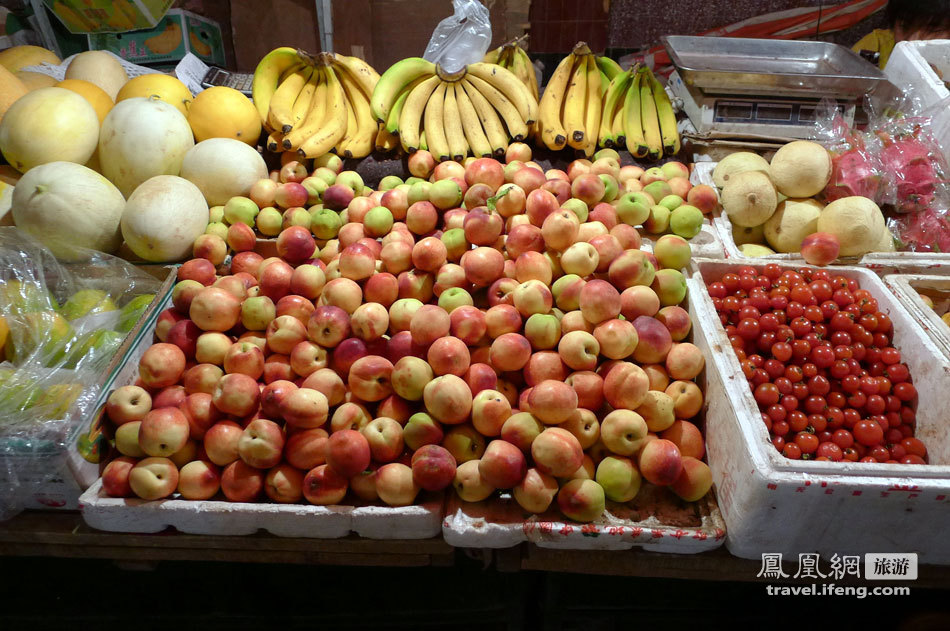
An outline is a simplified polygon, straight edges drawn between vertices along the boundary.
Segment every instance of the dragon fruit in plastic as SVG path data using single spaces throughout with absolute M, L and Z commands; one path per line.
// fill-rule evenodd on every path
M 950 252 L 950 220 L 945 213 L 930 208 L 922 211 L 889 220 L 889 226 L 891 230 L 903 244 L 903 249 L 918 252 L 930 252 L 945 253 Z
M 934 201 L 939 177 L 933 155 L 929 146 L 916 137 L 909 136 L 887 143 L 882 153 L 884 165 L 896 185 L 896 211 L 903 213 L 919 212 L 929 208 Z
M 842 153 L 834 155 L 832 162 L 832 173 L 828 184 L 824 190 L 823 195 L 827 202 L 851 196 L 860 196 L 868 198 L 880 203 L 879 197 L 881 190 L 881 178 L 880 165 L 875 156 L 868 152 L 862 147 L 854 147 Z

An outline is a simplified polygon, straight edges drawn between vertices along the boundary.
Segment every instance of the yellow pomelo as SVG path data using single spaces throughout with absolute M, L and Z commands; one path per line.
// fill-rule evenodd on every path
M 53 86 L 57 83 L 55 78 L 48 75 L 36 72 L 20 70 L 15 73 L 15 74 L 24 84 L 30 91 L 43 87 L 49 87 Z
M 24 67 L 38 65 L 45 62 L 55 65 L 59 65 L 61 61 L 53 52 L 42 47 L 29 45 L 22 45 L 9 48 L 0 52 L 0 64 L 11 72 L 15 72 Z
M 142 97 L 146 98 L 155 97 L 176 107 L 183 115 L 188 116 L 188 106 L 191 102 L 193 97 L 187 86 L 175 77 L 163 74 L 147 74 L 130 79 L 122 88 L 116 96 L 116 103 L 131 98 Z
M 244 142 L 252 146 L 256 145 L 261 131 L 261 122 L 258 112 L 250 100 L 244 94 L 232 88 L 220 86 L 210 88 L 197 95 L 189 108 L 188 119 L 198 142 L 212 138 L 230 138 Z
M 0 64 L 0 119 L 14 102 L 27 93 L 29 90 L 20 79 Z
M 98 86 L 88 81 L 77 79 L 67 79 L 56 84 L 56 87 L 60 87 L 78 93 L 92 105 L 98 117 L 101 124 L 105 117 L 115 104 L 110 96 Z

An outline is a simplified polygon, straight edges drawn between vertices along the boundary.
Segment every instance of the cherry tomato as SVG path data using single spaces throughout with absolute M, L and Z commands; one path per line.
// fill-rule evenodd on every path
M 797 383 L 793 384 L 793 395 L 800 400 L 803 400 L 808 397 L 808 389 L 807 384 L 802 382 Z
M 839 429 L 834 432 L 832 440 L 833 442 L 843 449 L 847 449 L 853 445 L 854 441 L 852 433 L 845 429 Z
M 778 388 L 773 383 L 762 383 L 755 388 L 754 395 L 756 400 L 760 405 L 769 406 L 778 403 L 780 395 Z
M 816 395 L 809 395 L 804 402 L 804 410 L 809 414 L 823 414 L 827 407 L 827 404 L 823 396 Z
M 856 409 L 863 409 L 866 404 L 867 400 L 867 395 L 860 391 L 858 391 L 850 396 L 848 399 L 848 405 Z
M 858 392 L 860 390 L 861 380 L 856 375 L 849 375 L 841 379 L 841 387 L 844 392 L 851 394 Z
M 782 272 L 782 268 L 777 264 L 773 263 L 768 263 L 763 269 L 763 274 L 771 280 L 773 281 L 781 276 Z
M 898 444 L 892 444 L 888 446 L 888 450 L 890 455 L 890 459 L 894 460 L 899 461 L 907 455 L 906 451 L 902 445 Z
M 860 388 L 863 393 L 867 395 L 876 394 L 879 388 L 876 377 L 867 376 L 861 379 L 861 384 Z
M 773 382 L 778 389 L 781 395 L 785 396 L 791 394 L 793 389 L 793 383 L 785 376 L 781 376 L 774 379 Z M 784 369 L 782 374 L 784 375 Z
M 896 384 L 907 381 L 909 378 L 909 371 L 906 364 L 898 363 L 888 365 L 885 371 L 885 376 L 889 378 L 892 383 Z
M 919 456 L 915 454 L 908 454 L 899 462 L 902 464 L 927 464 L 925 460 Z
M 808 356 L 811 351 L 811 344 L 805 340 L 801 339 L 796 339 L 791 342 L 794 357 L 801 358 Z
M 788 396 L 783 396 L 780 402 L 782 406 L 786 409 L 790 411 L 794 411 L 798 409 L 799 403 L 799 399 L 794 396 L 786 395 Z
M 782 342 L 791 343 L 795 337 L 794 333 L 788 325 L 782 324 L 775 330 L 776 342 Z
M 869 456 L 882 463 L 887 461 L 890 457 L 890 453 L 887 448 L 882 445 L 876 445 L 871 447 L 869 451 Z
M 772 428 L 772 422 L 770 418 L 767 414 L 763 413 L 760 416 L 768 431 L 771 432 Z
M 788 365 L 785 370 L 785 377 L 789 379 L 793 384 L 796 383 L 801 382 L 804 378 L 803 372 L 801 366 L 795 365 Z
M 924 459 L 927 455 L 927 449 L 923 442 L 916 438 L 911 437 L 902 439 L 901 444 L 908 454 L 917 456 Z
M 724 298 L 728 295 L 728 291 L 724 283 L 718 281 L 716 282 L 710 283 L 707 289 L 708 294 L 713 298 L 717 298 L 720 299 Z
M 818 346 L 813 348 L 810 354 L 811 361 L 819 368 L 829 368 L 835 363 L 835 355 L 833 349 L 828 346 Z
M 886 403 L 883 397 L 877 394 L 871 394 L 868 398 L 865 408 L 869 414 L 876 415 L 882 414 L 886 408 Z
M 804 376 L 808 378 L 814 377 L 818 374 L 818 370 L 817 366 L 813 363 L 805 363 L 802 367 Z
M 788 318 L 793 319 L 801 317 L 804 315 L 805 306 L 798 302 L 794 301 L 790 301 L 786 309 L 786 311 Z
M 762 316 L 758 309 L 753 306 L 750 305 L 741 307 L 738 313 L 740 320 L 748 318 L 758 319 Z
M 760 334 L 755 343 L 756 348 L 763 353 L 771 351 L 771 346 L 775 343 L 776 339 L 775 333 L 769 332 L 764 332 Z
M 775 332 L 780 324 L 777 316 L 773 313 L 767 313 L 759 316 L 759 327 L 761 332 Z
M 818 446 L 816 453 L 819 457 L 826 457 L 830 460 L 834 461 L 838 461 L 842 460 L 843 456 L 842 448 L 833 442 L 821 442 Z
M 754 388 L 755 387 L 769 382 L 769 377 L 767 373 L 761 368 L 757 368 L 754 372 L 751 382 Z
M 889 315 L 879 312 L 876 314 L 878 319 L 878 323 L 877 332 L 888 333 L 892 330 L 892 322 Z
M 827 428 L 828 423 L 826 417 L 822 414 L 812 414 L 808 416 L 810 431 L 816 433 L 824 432 Z
M 796 433 L 794 441 L 801 449 L 802 453 L 812 454 L 817 450 L 819 443 L 817 436 L 813 433 L 810 433 L 806 431 Z
M 802 338 L 812 331 L 812 322 L 803 317 L 796 317 L 790 322 L 790 326 L 794 334 L 797 338 Z M 790 310 L 788 315 L 791 315 Z
M 802 455 L 802 451 L 798 444 L 794 442 L 785 443 L 782 449 L 782 452 L 785 457 L 791 459 L 800 459 Z
M 787 416 L 787 412 L 786 408 L 780 405 L 770 405 L 768 408 L 766 413 L 773 422 L 773 423 L 778 422 L 785 421 Z
M 772 429 L 772 433 L 778 436 L 785 436 L 789 431 L 789 423 L 786 421 L 780 421 L 778 422 L 773 422 Z
M 814 395 L 818 395 L 822 396 L 827 395 L 830 391 L 831 385 L 827 378 L 821 375 L 816 375 L 809 380 L 808 384 L 809 392 Z
M 823 321 L 824 315 L 820 307 L 814 305 L 810 305 L 805 308 L 804 313 L 804 317 L 808 320 L 815 323 Z
M 848 407 L 843 410 L 844 418 L 844 427 L 850 430 L 853 430 L 857 423 L 861 421 L 862 419 L 860 412 L 854 408 Z
M 884 433 L 879 424 L 869 420 L 862 420 L 855 425 L 852 432 L 856 441 L 861 444 L 870 447 L 878 445 L 883 441 Z
M 833 391 L 826 395 L 826 400 L 830 408 L 836 408 L 841 409 L 847 404 L 847 399 L 843 392 L 837 391 Z
M 867 456 L 866 457 L 862 457 L 859 461 L 859 462 L 864 463 L 878 463 L 879 461 L 873 457 Z
M 777 360 L 781 362 L 786 362 L 790 360 L 792 356 L 792 346 L 786 342 L 775 342 L 771 348 L 771 355 Z
M 837 330 L 832 333 L 831 338 L 829 338 L 833 346 L 849 347 L 851 345 L 852 341 L 851 335 L 845 331 Z
M 905 382 L 897 383 L 894 387 L 894 395 L 899 399 L 904 402 L 912 401 L 917 395 L 916 389 L 911 382 Z
M 832 300 L 840 307 L 843 308 L 853 303 L 854 301 L 854 296 L 846 289 L 839 289 L 833 292 Z
M 859 459 L 859 455 L 856 449 L 855 450 L 853 447 L 843 448 L 843 459 L 853 462 L 857 462 Z
M 781 452 L 783 449 L 785 444 L 785 440 L 783 436 L 778 435 L 771 437 L 771 441 L 776 448 Z
M 850 376 L 850 371 L 847 362 L 839 359 L 835 361 L 829 370 L 831 377 L 835 379 L 842 380 Z

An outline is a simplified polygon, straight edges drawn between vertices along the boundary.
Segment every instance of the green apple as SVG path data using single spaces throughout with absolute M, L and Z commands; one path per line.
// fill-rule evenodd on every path
M 561 324 L 559 319 L 555 315 L 535 313 L 531 315 L 525 323 L 524 333 L 534 350 L 548 350 L 556 347 L 561 338 Z
M 218 236 L 226 241 L 228 232 L 228 226 L 222 222 L 212 222 L 208 224 L 205 233 L 208 234 L 212 234 Z
M 383 191 L 387 191 L 397 187 L 398 186 L 403 184 L 402 179 L 397 176 L 393 175 L 388 175 L 381 179 L 378 186 L 378 190 Z
M 222 222 L 224 217 L 224 205 L 217 205 L 219 206 L 214 206 L 209 209 L 209 222 Z
M 389 209 L 383 206 L 375 206 L 368 211 L 365 216 L 363 222 L 364 227 L 368 236 L 375 238 L 382 237 L 389 233 L 393 225 L 394 221 L 393 215 Z
M 580 223 L 586 222 L 589 212 L 587 204 L 583 201 L 572 197 L 564 202 L 561 207 L 570 210 L 575 213 Z
M 602 486 L 607 499 L 618 502 L 629 502 L 635 498 L 641 486 L 641 476 L 633 462 L 628 458 L 613 455 L 605 458 L 597 465 L 595 477 L 596 482 Z
M 607 174 L 600 174 L 599 176 L 605 187 L 604 195 L 601 201 L 609 203 L 617 198 L 619 190 L 619 186 L 616 179 L 612 176 Z
M 316 213 L 312 213 L 310 227 L 313 234 L 319 239 L 335 239 L 342 225 L 342 221 L 339 213 L 328 208 L 321 208 Z
M 616 203 L 615 208 L 619 220 L 628 225 L 633 226 L 637 226 L 642 224 L 647 220 L 650 215 L 650 209 L 653 204 L 649 198 L 641 193 L 626 193 L 619 198 Z
M 660 200 L 669 195 L 672 194 L 672 190 L 668 183 L 664 181 L 657 180 L 647 185 L 643 188 L 643 191 L 649 194 L 655 200 Z
M 346 186 L 353 190 L 355 196 L 359 196 L 363 194 L 364 184 L 362 177 L 355 171 L 341 171 L 336 179 L 336 183 L 345 185 Z
M 682 236 L 668 234 L 661 237 L 654 245 L 654 254 L 658 262 L 663 268 L 676 269 L 681 269 L 686 267 L 689 263 L 691 256 L 691 249 L 689 244 Z
M 650 208 L 650 215 L 643 224 L 645 229 L 652 234 L 659 234 L 664 232 L 668 229 L 671 211 L 664 206 L 655 205 Z
M 311 205 L 319 203 L 324 192 L 329 186 L 325 180 L 318 177 L 310 176 L 301 181 L 301 185 L 307 190 L 308 196 L 308 204 Z
M 59 312 L 68 320 L 74 320 L 80 317 L 90 314 L 113 311 L 118 308 L 105 291 L 94 289 L 83 289 L 72 295 L 64 304 Z
M 407 196 L 408 205 L 411 205 L 419 201 L 428 201 L 429 199 L 430 191 L 433 185 L 429 181 L 420 180 L 412 185 Z
M 463 228 L 454 228 L 443 232 L 441 240 L 446 247 L 448 260 L 457 262 L 465 252 L 469 250 L 470 244 L 466 241 Z
M 229 224 L 241 222 L 253 228 L 255 224 L 255 219 L 259 211 L 258 207 L 251 199 L 241 196 L 236 196 L 229 199 L 224 206 L 224 219 Z
M 659 298 L 662 306 L 679 305 L 685 298 L 687 290 L 686 281 L 684 276 L 679 270 L 671 269 L 661 269 L 656 272 L 651 287 Z
M 314 171 L 311 177 L 315 177 L 324 181 L 328 187 L 332 185 L 336 182 L 337 172 L 327 167 L 317 167 Z
M 462 198 L 462 190 L 458 183 L 450 179 L 444 179 L 433 183 L 429 191 L 429 199 L 435 206 L 441 210 L 446 210 L 457 207 L 461 204 Z
M 702 228 L 703 220 L 703 214 L 699 209 L 693 206 L 684 204 L 675 209 L 670 216 L 670 228 L 674 233 L 687 239 L 690 239 L 698 234 Z
M 276 236 L 281 232 L 283 218 L 281 213 L 275 207 L 267 207 L 260 210 L 256 219 L 256 223 L 258 231 L 265 236 L 271 237 Z
M 667 207 L 671 212 L 677 208 L 684 203 L 683 199 L 677 195 L 671 195 L 664 196 L 658 203 L 659 205 Z
M 461 306 L 472 306 L 474 303 L 472 296 L 465 289 L 457 287 L 451 287 L 444 290 L 438 298 L 438 306 L 448 313 Z
M 143 294 L 132 299 L 121 308 L 119 316 L 119 321 L 115 329 L 122 333 L 128 333 L 142 317 L 156 296 L 153 294 Z
M 620 158 L 619 154 L 616 150 L 608 148 L 604 148 L 596 152 L 593 157 L 594 161 L 598 160 L 602 158 L 611 158 L 619 162 Z

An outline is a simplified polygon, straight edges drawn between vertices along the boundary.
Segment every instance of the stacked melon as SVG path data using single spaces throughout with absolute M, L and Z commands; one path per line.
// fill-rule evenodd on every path
M 821 145 L 808 141 L 794 141 L 780 148 L 773 157 L 771 163 L 754 153 L 740 152 L 729 155 L 718 164 L 713 173 L 714 182 L 721 188 L 722 205 L 732 225 L 734 241 L 744 255 L 754 257 L 778 253 L 798 253 L 806 237 L 817 232 L 833 234 L 840 244 L 840 256 L 858 256 L 874 251 L 893 251 L 894 245 L 880 209 L 872 200 L 858 196 L 845 197 L 826 205 L 812 198 L 823 191 L 831 175 L 831 156 Z

